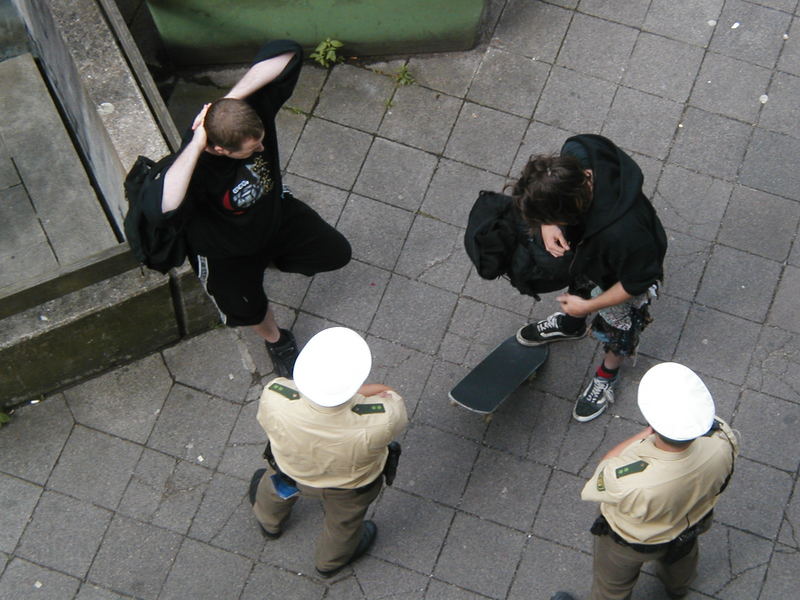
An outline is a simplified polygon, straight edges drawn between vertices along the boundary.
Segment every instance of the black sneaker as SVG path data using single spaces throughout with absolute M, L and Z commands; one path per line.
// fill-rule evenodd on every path
M 550 600 L 575 600 L 575 598 L 570 594 L 566 592 L 560 591 L 558 592 L 552 596 Z
M 248 491 L 248 496 L 251 506 L 255 504 L 257 489 L 260 482 L 267 470 L 262 468 L 255 471 L 252 476 Z M 281 535 L 282 531 L 274 532 L 268 532 L 259 522 L 259 526 L 264 537 L 273 540 L 279 538 Z
M 526 346 L 537 346 L 556 341 L 578 339 L 584 337 L 588 331 L 586 327 L 575 332 L 567 332 L 562 329 L 562 317 L 565 316 L 563 312 L 556 312 L 545 319 L 537 322 L 529 324 L 519 329 L 516 334 L 516 338 L 519 343 Z
M 617 381 L 617 376 L 611 379 L 594 376 L 577 400 L 573 412 L 573 417 L 580 422 L 587 422 L 601 415 L 606 409 L 608 405 L 614 401 L 614 388 Z
M 277 342 L 273 343 L 265 342 L 267 351 L 273 364 L 273 370 L 279 377 L 292 378 L 294 365 L 298 356 L 298 350 L 295 338 L 289 330 L 280 329 L 281 336 Z
M 316 569 L 319 574 L 325 578 L 333 576 L 346 566 L 350 564 L 367 552 L 374 542 L 377 535 L 377 527 L 373 521 L 366 519 L 363 523 L 362 536 L 353 554 L 345 564 L 330 570 L 324 570 Z

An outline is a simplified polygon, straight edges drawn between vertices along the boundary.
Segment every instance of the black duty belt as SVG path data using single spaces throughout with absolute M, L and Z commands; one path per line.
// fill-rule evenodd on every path
M 692 526 L 683 531 L 671 541 L 658 544 L 642 544 L 629 542 L 623 538 L 612 529 L 603 515 L 597 517 L 590 530 L 593 535 L 607 535 L 618 544 L 642 553 L 655 553 L 667 549 L 669 557 L 665 557 L 668 563 L 680 558 L 689 552 L 697 537 L 702 533 L 707 530 L 713 514 L 713 509 Z

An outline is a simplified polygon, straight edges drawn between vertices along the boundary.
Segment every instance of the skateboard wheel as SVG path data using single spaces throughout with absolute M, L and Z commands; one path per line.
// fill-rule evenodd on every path
M 483 416 L 483 418 L 484 422 L 488 424 L 492 421 L 493 417 L 493 414 L 487 414 Z
M 454 400 L 450 400 L 449 403 L 452 406 L 457 406 L 457 404 Z

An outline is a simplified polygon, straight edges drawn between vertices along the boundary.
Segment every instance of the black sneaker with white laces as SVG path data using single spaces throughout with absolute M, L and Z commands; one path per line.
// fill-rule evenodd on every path
M 516 334 L 516 338 L 519 343 L 526 346 L 537 346 L 552 342 L 579 339 L 585 336 L 588 330 L 585 326 L 574 332 L 566 331 L 563 327 L 563 319 L 566 315 L 561 312 L 556 312 L 545 319 L 537 322 L 529 324 L 519 329 Z
M 580 422 L 587 422 L 601 415 L 614 400 L 614 390 L 617 380 L 617 376 L 610 379 L 598 376 L 594 376 L 577 400 L 573 412 L 573 418 Z
M 299 353 L 294 335 L 289 331 L 284 329 L 280 329 L 281 335 L 278 341 L 274 343 L 265 342 L 267 351 L 273 364 L 273 368 L 275 372 L 279 377 L 292 378 L 293 369 Z

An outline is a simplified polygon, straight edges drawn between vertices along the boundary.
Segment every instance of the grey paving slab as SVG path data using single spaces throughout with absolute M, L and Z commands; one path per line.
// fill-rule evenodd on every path
M 669 160 L 681 166 L 721 179 L 732 180 L 736 175 L 738 167 L 748 147 L 751 130 L 749 125 L 721 116 L 690 107 L 686 111 L 674 143 L 669 155 Z
M 151 448 L 158 450 L 187 461 L 213 468 L 218 464 L 227 439 L 239 413 L 240 407 L 204 393 L 179 384 L 172 388 L 147 444 Z
M 604 455 L 619 442 L 629 438 L 643 429 L 643 425 L 617 416 L 624 411 L 619 406 L 624 403 L 615 401 L 615 405 L 603 415 L 592 421 L 590 426 L 570 420 L 556 465 L 560 470 L 577 475 L 585 481 L 591 477 L 597 465 Z M 622 380 L 615 391 L 615 397 L 622 397 L 622 384 L 630 383 L 630 373 L 626 371 L 622 376 Z M 623 412 L 629 415 L 636 415 L 635 400 L 624 404 L 633 404 L 635 406 Z M 587 427 L 591 428 L 591 432 L 587 432 Z
M 403 457 L 403 469 L 399 471 L 395 483 L 396 488 L 454 507 L 458 505 L 467 484 L 474 461 L 479 449 L 476 443 L 425 425 L 417 425 L 410 428 L 405 437 Z M 436 456 L 437 460 L 431 461 L 430 456 Z
M 3 457 L 2 471 L 39 484 L 45 484 L 74 425 L 71 414 L 61 394 L 56 394 L 46 402 L 22 408 L 16 412 L 13 421 L 0 430 L 0 453 Z M 38 440 L 34 445 L 28 440 Z
M 649 31 L 670 38 L 703 47 L 709 42 L 724 4 L 724 0 L 653 0 L 651 4 L 644 22 L 644 28 Z
M 664 294 L 659 297 L 650 307 L 650 312 L 653 322 L 647 326 L 646 332 L 642 335 L 638 352 L 665 361 L 669 361 L 673 359 L 680 337 L 682 326 L 686 319 L 691 305 L 688 301 Z
M 526 540 L 525 534 L 459 512 L 455 517 L 436 567 L 435 573 L 438 578 L 494 598 L 505 598 L 511 584 L 515 569 Z M 485 556 L 493 556 L 493 561 L 487 561 Z
M 550 472 L 548 468 L 496 450 L 483 448 L 476 462 L 459 508 L 482 519 L 498 523 L 517 530 L 528 531 L 531 527 Z
M 792 21 L 790 29 L 786 33 L 789 39 L 785 39 L 783 47 L 778 63 L 778 68 L 782 71 L 791 73 L 795 75 L 800 75 L 800 37 L 797 36 L 800 31 L 800 20 L 796 16 Z
M 599 130 L 611 105 L 615 90 L 613 83 L 600 79 L 596 76 L 568 68 L 554 66 L 551 72 L 534 115 L 535 119 L 555 127 L 581 132 Z
M 715 519 L 721 523 L 735 527 L 763 538 L 774 539 L 778 533 L 784 508 L 792 490 L 792 476 L 780 470 L 740 457 L 736 463 L 736 470 L 723 499 L 719 501 L 715 510 Z M 744 438 L 743 444 L 751 444 L 755 441 Z
M 687 366 L 699 372 L 718 377 L 731 382 L 740 384 L 744 381 L 747 366 L 742 364 L 741 348 L 750 348 L 755 345 L 760 329 L 757 325 L 751 322 L 704 307 L 696 305 L 690 311 L 677 352 Z
M 165 350 L 163 354 L 167 367 L 177 381 L 185 385 L 234 402 L 242 402 L 251 382 L 251 373 L 255 367 L 253 359 L 246 347 L 228 328 L 219 328 L 193 338 L 182 344 Z
M 82 583 L 78 593 L 75 597 L 75 600 L 124 600 L 129 596 L 123 596 L 111 591 L 89 583 Z
M 685 102 L 692 88 L 703 58 L 703 50 L 696 46 L 657 35 L 642 33 L 638 38 L 623 78 L 624 84 L 642 91 L 679 102 Z M 630 17 L 633 12 L 627 2 L 621 12 Z M 620 4 L 604 0 L 602 4 L 622 7 Z
M 141 453 L 142 447 L 127 441 L 79 425 L 74 428 L 48 481 L 48 486 L 56 490 L 110 509 L 116 508 L 122 496 Z M 87 465 L 91 465 L 91 469 L 86 469 Z
M 408 62 L 408 68 L 419 85 L 439 91 L 452 96 L 463 98 L 466 94 L 470 84 L 481 61 L 482 54 L 476 50 L 469 52 L 411 56 Z
M 576 133 L 574 130 L 570 131 L 535 121 L 530 123 L 509 174 L 512 183 L 519 178 L 524 167 L 532 155 L 539 154 L 558 154 L 565 140 Z M 568 124 L 572 124 L 571 118 Z
M 714 250 L 708 264 L 697 294 L 697 301 L 725 312 L 758 322 L 763 322 L 766 317 L 770 302 L 781 273 L 781 264 L 737 250 L 718 245 Z M 741 271 L 748 272 L 747 280 L 743 281 Z
M 9 286 L 28 278 L 35 278 L 58 266 L 58 262 L 41 223 L 36 215 L 32 204 L 23 186 L 17 185 L 0 191 L 0 265 L 2 269 L 0 276 L 0 286 Z
M 8 475 L 0 474 L 0 504 L 4 509 L 0 515 L 0 551 L 12 553 L 17 544 L 36 505 L 42 492 L 42 488 L 38 486 Z
M 339 189 L 297 176 L 290 174 L 283 178 L 283 183 L 288 186 L 296 197 L 310 206 L 328 222 L 335 225 L 339 218 L 347 198 L 347 193 Z M 306 277 L 303 281 L 309 281 Z
M 397 598 L 401 600 L 413 600 L 424 596 L 424 592 L 428 582 L 428 577 L 401 567 L 368 557 L 354 564 L 355 577 L 366 598 Z
M 485 423 L 473 413 L 450 404 L 448 394 L 458 381 L 466 375 L 468 371 L 467 367 L 444 361 L 435 361 L 431 373 L 421 398 L 413 415 L 413 419 L 415 423 L 427 424 L 454 434 L 477 442 L 481 440 L 486 429 Z
M 413 219 L 413 214 L 409 211 L 353 194 L 349 198 L 339 223 L 339 229 L 348 239 L 353 249 L 353 256 L 369 264 L 386 269 L 392 269 L 397 260 Z
M 412 415 L 420 398 L 432 367 L 433 361 L 428 355 L 393 342 L 371 336 L 367 338 L 372 354 L 372 368 L 368 381 L 383 383 L 393 388 L 404 398 L 408 413 Z
M 486 52 L 467 94 L 467 99 L 473 102 L 523 117 L 530 118 L 550 71 L 550 65 L 498 49 L 490 48 Z
M 0 578 L 0 599 L 5 600 L 27 600 L 31 598 L 46 600 L 60 600 L 71 597 L 75 594 L 80 584 L 79 580 L 50 569 L 45 568 L 21 559 L 14 559 L 7 567 Z
M 576 13 L 573 17 L 557 59 L 557 64 L 613 82 L 619 81 L 623 74 L 637 38 L 638 34 L 637 29 L 582 14 Z
M 528 314 L 535 301 L 532 297 L 523 295 L 512 286 L 507 279 L 502 277 L 495 280 L 484 280 L 478 274 L 474 267 L 469 273 L 466 283 L 462 291 L 462 295 L 490 305 L 499 308 L 521 315 Z
M 757 461 L 788 471 L 795 471 L 800 460 L 797 445 L 787 445 L 786 440 L 790 440 L 800 418 L 800 405 L 747 389 L 743 394 L 733 424 L 739 430 L 745 433 L 745 438 L 749 440 L 759 440 L 758 443 L 745 443 L 741 451 L 742 455 Z
M 598 513 L 597 504 L 580 501 L 580 492 L 586 480 L 562 471 L 554 471 L 548 483 L 532 532 L 536 536 L 587 552 L 591 549 L 592 537 L 589 530 Z M 565 522 L 559 515 L 571 514 L 570 522 Z
M 664 292 L 686 300 L 693 300 L 701 278 L 711 254 L 712 244 L 680 233 L 667 229 L 668 245 L 667 253 L 665 257 L 665 271 Z
M 754 133 L 752 141 L 748 147 L 746 155 L 742 164 L 739 182 L 745 185 L 795 200 L 800 200 L 800 195 L 798 191 L 800 184 L 800 176 L 794 167 L 790 157 L 800 149 L 800 139 L 781 134 L 767 131 L 757 128 Z
M 519 117 L 467 102 L 462 108 L 444 152 L 445 156 L 497 173 L 505 174 L 516 153 L 517 147 L 523 136 L 527 125 L 526 121 Z
M 661 159 L 665 158 L 669 150 L 682 110 L 682 105 L 673 101 L 628 88 L 620 88 L 615 97 L 602 130 L 603 134 L 613 140 L 621 147 Z
M 401 276 L 394 275 L 389 282 L 386 293 L 377 311 L 369 332 L 384 338 L 397 341 L 412 348 L 430 353 L 435 351 L 449 320 L 457 299 L 455 294 L 420 282 L 409 280 Z
M 189 597 L 199 599 L 215 599 L 227 596 L 237 597 L 243 588 L 252 567 L 251 562 L 239 556 L 187 539 L 181 547 L 159 597 L 166 599 L 183 599 Z
M 450 224 L 460 227 L 465 227 L 468 220 L 469 212 L 482 189 L 498 191 L 502 189 L 505 179 L 501 176 L 486 172 L 478 168 L 443 158 L 439 163 L 436 171 L 432 179 L 421 208 L 421 212 Z
M 206 469 L 145 448 L 137 465 L 117 510 L 121 514 L 186 535 L 212 474 Z
M 318 118 L 310 118 L 297 145 L 287 168 L 289 172 L 317 181 L 345 189 L 350 189 L 358 174 L 371 142 L 371 137 L 367 134 Z
M 0 140 L 0 190 L 4 190 L 11 187 L 18 185 L 21 181 L 10 153 L 1 138 Z
M 767 93 L 772 73 L 770 70 L 744 61 L 709 52 L 705 57 L 689 101 L 690 105 L 750 123 L 756 123 L 762 104 L 760 98 Z
M 354 191 L 364 196 L 380 200 L 397 207 L 413 211 L 419 208 L 437 163 L 436 157 L 428 153 L 383 139 L 378 138 L 371 147 L 362 171 L 355 184 Z
M 796 302 L 797 294 L 800 293 L 800 269 L 792 266 L 787 266 L 784 269 L 769 315 L 768 322 L 773 325 L 782 327 L 796 333 L 800 333 L 800 320 L 796 308 Z
M 791 15 L 752 3 L 739 0 L 727 0 L 719 20 L 709 47 L 715 51 L 770 68 L 774 66 L 783 43 L 782 35 L 788 30 L 791 20 Z
M 647 13 L 650 2 L 647 0 L 634 0 L 623 4 L 609 0 L 583 0 L 579 3 L 581 12 L 612 21 L 636 27 L 640 27 Z
M 280 161 L 281 170 L 285 170 L 288 164 L 290 158 L 294 150 L 308 118 L 305 114 L 298 114 L 288 109 L 285 109 L 278 112 L 275 120 L 277 132 Z
M 484 600 L 486 596 L 477 594 L 456 586 L 436 579 L 432 579 L 424 597 L 428 600 Z
M 460 292 L 465 282 L 472 264 L 464 251 L 464 230 L 428 216 L 418 214 L 415 218 L 395 267 L 395 271 L 410 278 L 455 292 Z
M 292 598 L 292 597 L 303 598 L 310 600 L 320 600 L 326 594 L 326 587 L 308 578 L 267 565 L 257 563 L 250 574 L 240 597 L 241 600 L 262 600 L 265 593 L 273 594 L 277 597 Z
M 784 261 L 788 256 L 800 217 L 800 205 L 796 202 L 737 185 L 734 190 L 721 226 L 718 239 L 721 243 L 777 261 Z
M 315 115 L 349 127 L 369 132 L 375 132 L 379 125 L 387 108 L 386 101 L 390 99 L 395 86 L 393 81 L 388 77 L 363 68 L 342 64 L 331 70 L 314 111 Z
M 380 136 L 430 152 L 438 153 L 443 150 L 462 103 L 460 99 L 418 86 L 405 86 L 397 89 L 392 99 L 392 105 L 387 112 L 379 129 Z
M 159 594 L 163 583 L 171 569 L 183 538 L 177 534 L 154 526 L 120 516 L 115 516 L 104 538 L 98 554 L 93 563 L 88 576 L 91 581 L 120 592 L 140 598 L 156 598 Z
M 769 100 L 764 106 L 758 122 L 760 126 L 775 131 L 786 133 L 796 138 L 800 136 L 800 126 L 797 122 L 800 118 L 800 110 L 794 101 L 800 92 L 800 78 L 796 76 L 778 72 L 770 84 L 768 96 Z
M 508 596 L 508 600 L 548 600 L 555 591 L 565 591 L 574 594 L 576 598 L 588 597 L 591 585 L 591 558 L 588 554 L 536 537 L 529 539 L 518 568 L 514 583 Z
M 307 62 L 301 71 L 300 76 L 294 91 L 286 106 L 295 108 L 306 113 L 311 113 L 318 102 L 321 89 L 330 74 L 329 70 L 323 68 L 313 63 Z
M 141 360 L 64 391 L 64 396 L 73 416 L 79 424 L 139 443 L 146 442 L 173 383 L 160 355 L 152 355 Z
M 753 356 L 747 381 L 748 387 L 794 402 L 800 402 L 800 339 L 800 335 L 772 327 L 763 327 L 758 343 L 753 350 Z
M 554 62 L 572 17 L 570 12 L 554 5 L 541 2 L 528 2 L 524 0 L 511 0 L 506 6 L 492 37 L 492 45 L 501 48 L 511 50 L 523 55 L 550 63 Z
M 81 578 L 85 576 L 93 560 L 112 517 L 111 512 L 84 501 L 74 499 L 55 492 L 45 491 L 41 498 L 20 542 L 16 554 L 38 564 Z
M 777 546 L 770 562 L 769 568 L 761 597 L 779 597 L 788 594 L 794 593 L 796 577 L 800 554 L 794 549 Z
M 788 504 L 784 513 L 778 540 L 782 544 L 795 548 L 800 548 L 800 494 L 798 494 L 798 483 L 796 483 L 792 494 L 791 500 Z
M 597 343 L 593 339 L 587 339 L 559 345 L 551 348 L 550 355 L 545 366 L 537 372 L 537 376 L 533 383 L 534 388 L 574 402 L 577 397 L 588 381 L 588 374 L 595 369 L 597 365 L 591 365 Z M 544 318 L 546 314 L 534 318 L 538 320 Z M 566 413 L 571 415 L 571 409 L 567 409 Z

